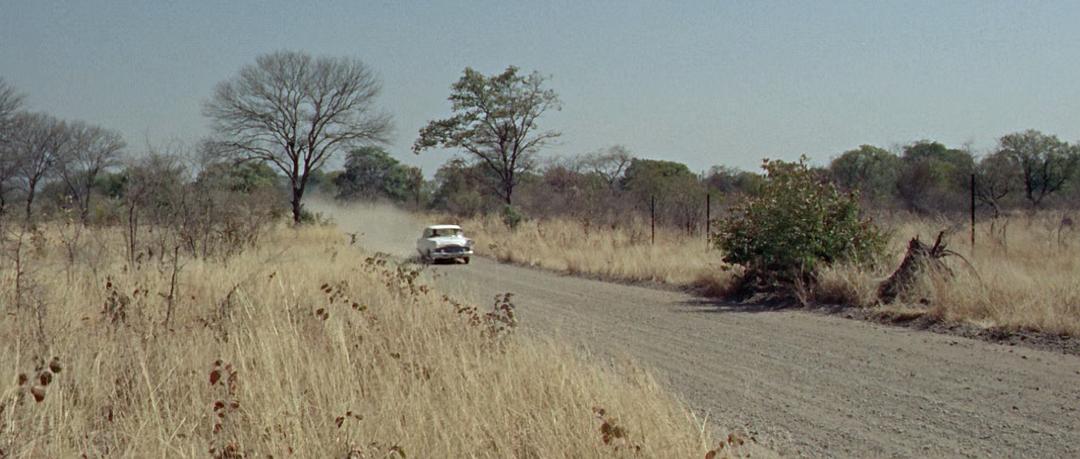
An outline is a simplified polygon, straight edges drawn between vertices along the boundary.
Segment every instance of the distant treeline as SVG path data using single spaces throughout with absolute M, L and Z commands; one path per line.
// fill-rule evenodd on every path
M 598 224 L 613 224 L 629 218 L 644 218 L 654 211 L 660 224 L 699 231 L 705 218 L 706 195 L 717 213 L 743 196 L 757 194 L 763 178 L 758 172 L 717 166 L 700 173 L 679 162 L 647 159 L 619 145 L 577 156 L 542 160 L 531 155 L 556 132 L 540 132 L 530 142 L 518 125 L 496 119 L 486 125 L 509 130 L 484 133 L 474 125 L 460 126 L 461 120 L 483 120 L 472 111 L 422 128 L 414 152 L 438 145 L 453 146 L 471 153 L 452 157 L 428 181 L 418 168 L 402 164 L 378 144 L 389 123 L 385 115 L 364 111 L 321 144 L 291 131 L 277 140 L 294 149 L 272 150 L 260 117 L 248 116 L 247 108 L 258 106 L 236 89 L 281 79 L 224 82 L 205 111 L 215 122 L 216 138 L 193 145 L 153 148 L 132 156 L 120 133 L 99 126 L 23 110 L 22 96 L 0 79 L 0 222 L 60 212 L 84 222 L 138 220 L 166 224 L 165 216 L 188 225 L 208 225 L 236 212 L 255 212 L 258 221 L 291 213 L 297 221 L 314 218 L 299 205 L 307 189 L 348 201 L 388 201 L 410 208 L 468 216 L 497 211 L 525 217 L 569 216 Z M 892 150 L 866 144 L 840 154 L 813 172 L 858 195 L 867 209 L 937 215 L 964 212 L 970 204 L 974 176 L 974 195 L 980 212 L 989 216 L 1016 209 L 1074 208 L 1080 204 L 1080 146 L 1059 140 L 1056 136 L 1031 130 L 1003 135 L 993 150 L 976 156 L 971 150 L 924 139 Z M 500 94 L 534 94 L 530 100 L 556 105 L 556 95 L 542 88 L 543 79 L 538 74 L 522 75 L 514 67 L 488 78 L 468 68 L 450 98 L 484 107 L 492 100 L 516 106 Z M 366 109 L 378 86 L 360 62 L 312 58 L 301 53 L 277 53 L 263 57 L 241 77 L 284 68 L 309 69 L 305 63 L 316 62 L 355 83 L 357 106 Z M 358 138 L 368 144 L 345 146 L 342 169 L 325 171 L 334 142 Z M 542 109 L 533 109 L 521 124 L 529 128 Z M 494 96 L 485 92 L 501 85 L 510 88 Z M 512 121 L 513 109 L 498 112 Z M 263 143 L 241 143 L 250 138 Z
M 825 166 L 814 168 L 822 180 L 832 180 L 844 189 L 858 194 L 866 209 L 881 211 L 904 211 L 924 215 L 949 215 L 968 211 L 971 199 L 971 180 L 975 177 L 975 200 L 979 211 L 987 216 L 1018 209 L 1074 208 L 1080 205 L 1080 148 L 1049 135 L 1030 130 L 1002 136 L 995 150 L 979 157 L 966 148 L 952 148 L 936 141 L 922 140 L 891 150 L 866 144 L 838 155 Z M 630 216 L 646 216 L 654 202 L 658 219 L 664 224 L 694 229 L 704 220 L 706 194 L 710 194 L 716 211 L 734 202 L 740 196 L 756 194 L 762 180 L 762 174 L 718 165 L 701 174 L 678 162 L 639 158 L 624 147 L 616 146 L 598 152 L 546 161 L 521 176 L 513 205 L 529 217 L 571 216 L 606 224 Z M 456 157 L 439 168 L 432 181 L 422 181 L 419 169 L 401 164 L 380 148 L 351 151 L 344 170 L 326 173 L 317 180 L 319 188 L 344 200 L 388 200 L 404 205 L 468 216 L 501 210 L 505 203 L 489 190 L 498 183 L 480 164 Z

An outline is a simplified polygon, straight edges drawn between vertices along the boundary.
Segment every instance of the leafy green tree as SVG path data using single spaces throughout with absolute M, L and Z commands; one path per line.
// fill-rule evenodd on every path
M 886 237 L 871 221 L 861 215 L 857 196 L 843 192 L 831 182 L 822 179 L 805 163 L 805 157 L 798 162 L 764 161 L 766 176 L 759 196 L 749 197 L 722 219 L 714 243 L 724 252 L 724 261 L 746 267 L 746 281 L 763 282 L 769 285 L 788 284 L 797 280 L 813 281 L 816 270 L 821 266 L 843 261 L 873 262 L 884 252 Z
M 118 199 L 122 197 L 127 182 L 129 177 L 126 169 L 114 171 L 107 171 L 99 175 L 94 184 L 93 189 L 98 193 L 106 197 L 113 199 Z
M 975 165 L 973 156 L 966 149 L 951 149 L 938 142 L 924 140 L 905 146 L 901 157 L 903 165 L 897 183 L 897 193 L 909 209 L 920 212 L 951 210 L 963 208 L 969 194 L 968 185 Z
M 704 179 L 708 188 L 726 194 L 752 195 L 757 193 L 760 189 L 764 177 L 759 174 L 727 166 L 712 166 Z
M 671 161 L 642 159 L 634 158 L 626 169 L 622 187 L 635 196 L 638 202 L 647 207 L 655 197 L 657 211 L 659 218 L 667 220 L 691 232 L 703 217 L 705 187 L 698 175 L 691 172 L 685 164 Z
M 346 159 L 344 171 L 335 178 L 339 199 L 361 199 L 372 200 L 383 198 L 399 203 L 413 200 L 419 190 L 421 177 L 419 169 L 401 164 L 384 150 L 377 147 L 364 147 L 350 151 Z
M 257 190 L 278 187 L 281 178 L 269 165 L 259 162 L 246 162 L 235 164 L 224 162 L 217 162 L 209 165 L 200 172 L 196 180 L 196 185 L 203 185 L 219 187 L 230 191 L 241 192 L 252 192 Z
M 321 194 L 325 196 L 336 196 L 338 192 L 336 184 L 337 177 L 343 172 L 340 170 L 325 171 L 320 169 L 311 172 L 309 182 L 309 186 L 312 192 Z
M 634 158 L 626 169 L 623 180 L 623 187 L 636 193 L 646 198 L 651 195 L 655 195 L 663 193 L 670 183 L 689 177 L 695 176 L 685 164 L 673 161 L 644 159 Z
M 547 110 L 560 110 L 560 103 L 555 91 L 543 87 L 545 78 L 536 72 L 523 76 L 517 67 L 510 66 L 503 73 L 488 77 L 471 68 L 466 68 L 461 79 L 452 86 L 450 100 L 454 114 L 449 118 L 432 121 L 421 130 L 413 148 L 416 153 L 432 148 L 439 147 L 464 150 L 489 172 L 485 176 L 493 179 L 489 186 L 506 205 L 512 205 L 514 188 L 521 182 L 521 175 L 535 166 L 534 155 L 544 145 L 558 136 L 558 131 L 539 131 L 538 120 Z
M 1055 135 L 1047 135 L 1035 130 L 1029 130 L 1003 136 L 1000 140 L 999 152 L 1008 158 L 1019 172 L 1026 198 L 1033 208 L 1038 208 L 1046 198 L 1061 190 L 1080 165 L 1080 149 L 1060 140 Z
M 893 198 L 897 185 L 897 180 L 900 174 L 902 163 L 898 156 L 887 150 L 871 145 L 861 145 L 858 149 L 849 150 L 832 160 L 829 166 L 830 175 L 840 187 L 846 190 L 858 190 L 861 196 L 874 203 L 885 203 Z
M 479 183 L 487 179 L 486 174 L 488 170 L 477 164 L 470 164 L 462 158 L 452 158 L 440 167 L 435 174 L 435 188 L 430 206 L 436 210 L 446 211 L 458 215 L 471 216 L 495 208 L 495 204 L 484 192 L 486 188 Z

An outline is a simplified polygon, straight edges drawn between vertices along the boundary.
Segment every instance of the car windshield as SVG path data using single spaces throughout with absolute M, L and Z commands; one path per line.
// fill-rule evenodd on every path
M 459 229 L 447 229 L 430 229 L 427 237 L 439 237 L 454 236 L 462 234 L 462 231 Z

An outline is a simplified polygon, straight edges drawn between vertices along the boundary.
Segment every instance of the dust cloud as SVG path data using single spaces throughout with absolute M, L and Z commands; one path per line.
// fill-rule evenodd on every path
M 364 203 L 355 203 L 343 204 L 326 197 L 314 197 L 305 201 L 305 208 L 333 220 L 343 232 L 356 234 L 358 244 L 372 251 L 385 252 L 397 257 L 408 258 L 416 254 L 416 242 L 425 226 L 436 222 L 426 222 L 414 215 L 388 204 Z

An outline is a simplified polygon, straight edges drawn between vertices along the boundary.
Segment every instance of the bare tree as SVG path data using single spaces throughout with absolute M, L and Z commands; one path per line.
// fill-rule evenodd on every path
M 186 203 L 184 199 L 183 184 L 187 175 L 187 169 L 183 159 L 183 147 L 173 143 L 162 150 L 148 146 L 148 151 L 136 158 L 129 159 L 125 165 L 126 180 L 122 201 L 126 215 L 126 230 L 125 239 L 130 264 L 135 267 L 141 261 L 140 250 L 140 231 L 143 227 L 165 229 L 175 229 L 177 222 L 172 218 L 181 212 Z M 157 249 L 151 252 L 163 257 L 167 250 L 165 239 L 166 233 L 162 231 Z M 143 216 L 149 221 L 144 225 Z
M 391 129 L 390 117 L 376 108 L 375 101 L 381 87 L 377 78 L 362 61 L 354 58 L 313 57 L 305 53 L 282 51 L 256 57 L 255 64 L 243 67 L 238 75 L 217 85 L 212 99 L 204 105 L 204 114 L 211 119 L 218 139 L 213 143 L 225 153 L 238 155 L 242 159 L 268 162 L 281 171 L 290 180 L 293 222 L 301 222 L 303 196 L 311 174 L 323 166 L 328 159 L 339 152 L 361 144 L 384 142 Z
M 17 167 L 17 156 L 10 146 L 10 137 L 12 128 L 13 116 L 22 108 L 23 97 L 11 86 L 0 77 L 0 219 L 6 212 L 6 191 Z
M 57 168 L 68 192 L 78 205 L 81 222 L 86 223 L 89 216 L 92 188 L 98 176 L 104 171 L 120 164 L 120 154 L 126 145 L 122 137 L 118 132 L 80 122 L 68 123 L 69 140 Z
M 597 151 L 586 155 L 582 158 L 582 164 L 586 170 L 595 174 L 600 177 L 607 183 L 609 190 L 615 191 L 623 175 L 633 160 L 633 156 L 625 146 L 619 145 L 615 145 L 604 150 Z
M 975 194 L 978 200 L 992 209 L 995 219 L 1001 215 L 1001 203 L 1017 186 L 1018 172 L 1007 156 L 1001 152 L 996 152 L 981 159 L 975 168 L 976 180 Z
M 549 141 L 560 135 L 554 131 L 538 131 L 537 119 L 549 109 L 560 110 L 560 103 L 555 91 L 541 87 L 545 78 L 536 72 L 528 75 L 518 75 L 518 67 L 510 66 L 503 73 L 489 77 L 467 67 L 461 79 L 453 85 L 450 98 L 454 115 L 449 118 L 432 121 L 421 130 L 413 148 L 415 153 L 434 147 L 461 148 L 471 154 L 493 174 L 497 181 L 492 188 L 507 205 L 511 205 L 514 187 L 520 182 L 520 174 L 534 167 L 532 155 Z
M 0 145 L 0 221 L 2 221 L 7 212 L 7 193 L 19 164 L 19 157 L 6 145 Z
M 4 143 L 6 130 L 14 114 L 22 108 L 23 100 L 23 96 L 20 94 L 2 78 L 0 78 L 0 144 Z
M 38 187 L 47 176 L 55 170 L 56 163 L 61 156 L 69 138 L 65 122 L 50 115 L 39 113 L 19 113 L 13 119 L 9 145 L 10 151 L 15 157 L 14 178 L 26 194 L 25 207 L 25 215 L 28 222 L 31 218 L 34 199 Z

